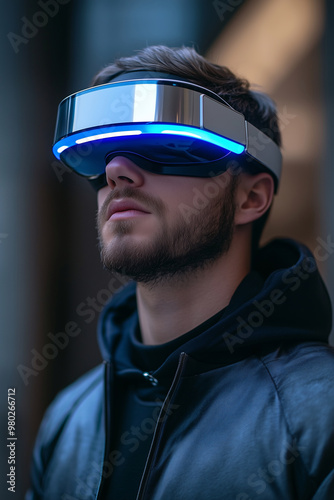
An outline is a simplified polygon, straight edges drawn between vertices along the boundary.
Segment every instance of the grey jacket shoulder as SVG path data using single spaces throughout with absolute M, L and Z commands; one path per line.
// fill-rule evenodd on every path
M 104 366 L 101 364 L 88 372 L 60 392 L 47 409 L 45 413 L 36 438 L 32 461 L 31 488 L 27 493 L 25 499 L 27 500 L 43 498 L 43 485 L 53 454 L 63 430 L 74 421 L 80 419 L 82 415 L 89 414 L 92 409 L 95 414 L 97 419 L 101 420 L 103 413 L 103 398 Z
M 334 382 L 334 348 L 322 343 L 306 343 L 297 345 L 288 349 L 279 349 L 274 353 L 262 359 L 275 387 L 289 432 L 295 441 L 306 469 L 310 477 L 319 476 L 320 469 L 323 481 L 334 470 L 334 456 L 332 451 L 334 440 L 334 398 L 333 394 Z
M 44 416 L 41 427 L 41 431 L 45 426 L 44 435 L 46 433 L 51 436 L 60 431 L 69 415 L 75 410 L 77 406 L 81 404 L 85 399 L 94 397 L 94 393 L 100 384 L 102 391 L 103 389 L 103 374 L 104 367 L 102 363 L 88 372 L 59 392 L 59 393 L 47 409 Z

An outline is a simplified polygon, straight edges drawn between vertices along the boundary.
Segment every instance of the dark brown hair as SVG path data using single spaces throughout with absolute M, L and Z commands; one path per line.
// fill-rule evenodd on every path
M 100 71 L 94 78 L 92 82 L 93 86 L 104 84 L 109 82 L 118 74 L 129 71 L 146 70 L 170 73 L 215 92 L 237 111 L 241 112 L 248 121 L 271 138 L 277 145 L 281 146 L 281 137 L 278 124 L 278 119 L 275 105 L 271 99 L 264 93 L 252 90 L 248 81 L 237 77 L 226 67 L 217 65 L 207 60 L 190 47 L 172 48 L 160 45 L 145 48 L 133 56 L 120 58 Z M 263 216 L 253 223 L 253 251 L 257 248 L 269 211 L 269 209 Z

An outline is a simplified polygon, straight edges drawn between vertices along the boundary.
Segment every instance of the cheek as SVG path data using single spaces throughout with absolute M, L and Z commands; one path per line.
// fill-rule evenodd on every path
M 197 208 L 205 206 L 210 200 L 209 196 L 206 193 L 208 183 L 213 181 L 209 179 L 193 178 L 188 177 L 188 178 L 181 177 L 170 188 L 166 194 L 165 203 L 169 208 L 173 212 L 180 215 L 183 211 L 185 206 L 192 208 Z M 220 190 L 216 185 L 216 190 L 220 192 Z M 209 193 L 210 197 L 211 193 Z
M 180 177 L 174 176 L 166 176 L 165 175 L 166 179 L 161 189 L 156 191 L 161 194 L 161 197 L 167 207 L 175 208 L 182 203 L 191 203 L 197 190 L 201 185 L 197 178 L 193 178 L 181 176 Z
M 107 197 L 110 191 L 110 188 L 107 186 L 105 186 L 98 191 L 97 196 L 97 200 L 98 210 L 100 210 L 100 209 Z

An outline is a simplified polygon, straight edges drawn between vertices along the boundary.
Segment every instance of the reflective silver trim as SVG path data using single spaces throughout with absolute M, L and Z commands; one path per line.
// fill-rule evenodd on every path
M 203 124 L 201 128 L 204 128 L 217 134 L 232 140 L 241 144 L 246 145 L 246 138 L 245 119 L 242 114 L 228 107 L 205 95 L 201 95 L 201 99 L 203 112 Z
M 247 134 L 247 141 L 246 150 L 249 156 L 250 156 L 272 171 L 278 179 L 280 179 L 282 162 L 282 155 L 279 147 L 265 134 L 247 121 L 245 121 Z
M 202 95 L 199 91 L 180 86 L 178 82 L 171 86 L 170 81 L 154 80 L 143 83 L 136 81 L 118 82 L 91 88 L 72 95 L 62 101 L 59 108 L 55 137 L 55 142 L 72 133 L 99 126 L 132 123 L 167 123 L 187 125 L 203 129 L 201 122 L 201 114 L 205 123 L 204 127 L 210 130 L 210 121 L 217 130 L 218 135 L 222 126 L 218 126 L 214 116 L 210 118 L 211 109 L 215 107 L 208 101 L 216 102 L 206 96 L 203 105 Z M 226 125 L 229 121 L 232 114 L 237 113 L 222 103 L 217 102 L 220 115 Z M 224 119 L 224 110 L 228 111 Z

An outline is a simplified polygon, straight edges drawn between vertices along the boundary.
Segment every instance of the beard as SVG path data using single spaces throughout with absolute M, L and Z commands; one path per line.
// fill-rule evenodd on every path
M 181 213 L 168 225 L 166 219 L 166 208 L 162 202 L 146 194 L 126 188 L 114 196 L 112 192 L 103 205 L 97 217 L 97 224 L 99 244 L 101 259 L 104 266 L 109 271 L 129 278 L 139 282 L 153 285 L 175 279 L 184 280 L 188 274 L 205 268 L 229 250 L 233 236 L 235 208 L 234 194 L 238 179 L 232 175 L 231 181 L 221 196 L 217 196 L 203 208 L 198 210 L 187 222 Z M 122 197 L 143 202 L 147 208 L 152 208 L 161 221 L 161 230 L 154 235 L 149 243 L 121 243 L 110 248 L 103 242 L 102 230 L 108 203 L 116 198 Z M 130 234 L 135 220 L 119 220 L 115 226 L 114 232 L 115 236 L 120 237 Z

